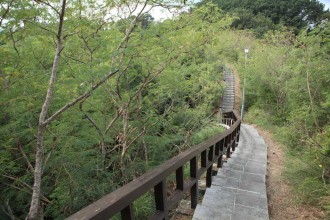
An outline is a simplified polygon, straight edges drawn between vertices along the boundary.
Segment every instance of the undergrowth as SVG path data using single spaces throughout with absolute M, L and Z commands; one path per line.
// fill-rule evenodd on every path
M 330 161 L 325 157 L 325 153 L 320 152 L 320 149 L 315 148 L 308 140 L 302 141 L 296 137 L 295 130 L 289 125 L 276 126 L 272 121 L 272 115 L 261 109 L 256 107 L 251 107 L 244 118 L 244 123 L 256 124 L 269 131 L 273 134 L 274 139 L 282 144 L 285 148 L 285 166 L 282 174 L 284 178 L 288 179 L 291 183 L 293 193 L 295 193 L 298 203 L 303 204 L 309 204 L 323 209 L 326 211 L 328 218 L 330 215 L 330 181 L 329 174 L 325 173 L 326 169 L 329 165 Z M 324 144 L 328 144 L 325 136 L 323 139 Z
M 192 141 L 191 141 L 193 145 L 199 144 L 200 143 L 218 134 L 222 134 L 220 133 L 224 132 L 225 128 L 214 122 L 212 123 L 211 123 L 207 126 L 203 128 L 197 132 L 192 136 Z

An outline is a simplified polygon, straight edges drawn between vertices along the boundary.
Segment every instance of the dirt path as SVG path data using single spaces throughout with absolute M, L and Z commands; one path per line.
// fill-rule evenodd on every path
M 325 213 L 321 210 L 314 207 L 308 205 L 298 204 L 297 199 L 294 194 L 291 190 L 293 186 L 288 181 L 284 179 L 282 173 L 284 169 L 284 158 L 285 160 L 284 150 L 283 146 L 273 140 L 272 135 L 268 132 L 257 126 L 253 126 L 258 130 L 259 134 L 263 137 L 265 141 L 268 146 L 268 154 L 267 177 L 267 191 L 269 212 L 271 220 L 308 220 L 325 219 L 326 217 Z

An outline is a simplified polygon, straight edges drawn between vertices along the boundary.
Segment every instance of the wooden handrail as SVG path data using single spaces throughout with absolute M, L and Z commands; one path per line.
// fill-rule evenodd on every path
M 148 172 L 111 193 L 106 195 L 66 219 L 72 220 L 97 219 L 108 219 L 120 212 L 122 219 L 134 219 L 133 208 L 133 202 L 152 189 L 154 190 L 155 203 L 156 210 L 150 219 L 168 219 L 168 211 L 176 205 L 183 197 L 186 192 L 190 191 L 191 204 L 191 208 L 196 208 L 198 196 L 198 181 L 202 175 L 206 172 L 206 184 L 209 188 L 212 183 L 212 169 L 213 163 L 217 163 L 218 168 L 222 166 L 222 155 L 226 154 L 229 158 L 231 149 L 234 151 L 239 140 L 239 136 L 241 121 L 240 117 L 236 111 L 226 113 L 225 118 L 233 120 L 231 127 L 221 134 L 213 137 L 183 152 Z M 176 189 L 171 195 L 167 196 L 166 178 L 175 173 L 176 177 Z M 183 168 L 188 162 L 190 165 L 190 180 L 184 180 L 184 172 Z M 199 158 L 201 167 L 199 169 Z

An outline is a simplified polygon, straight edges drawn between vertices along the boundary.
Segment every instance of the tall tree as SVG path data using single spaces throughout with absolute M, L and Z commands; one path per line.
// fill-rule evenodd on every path
M 22 1 L 22 5 L 12 4 L 2 23 L 0 54 L 0 85 L 4 92 L 0 96 L 0 132 L 1 138 L 0 179 L 1 199 L 0 219 L 3 211 L 10 217 L 25 218 L 30 207 L 29 218 L 47 217 L 54 218 L 64 218 L 82 207 L 131 180 L 135 177 L 179 152 L 191 146 L 195 132 L 203 133 L 203 129 L 211 120 L 215 105 L 221 91 L 221 75 L 219 71 L 223 64 L 219 57 L 218 30 L 225 30 L 232 20 L 220 13 L 215 5 L 200 8 L 194 12 L 183 14 L 172 20 L 166 20 L 161 23 L 155 22 L 146 14 L 150 8 L 149 1 L 144 2 L 145 11 L 141 10 L 140 1 L 121 1 L 115 3 L 111 1 Z M 229 53 L 234 59 L 237 55 L 227 43 Z M 113 13 L 123 9 L 129 12 L 125 15 Z M 46 99 L 42 99 L 46 90 Z
M 232 1 L 228 0 L 212 0 L 219 5 L 219 7 L 228 12 L 231 12 L 240 18 L 236 22 L 235 27 L 245 28 L 244 22 L 246 22 L 246 17 L 242 14 L 240 12 L 242 9 L 246 11 L 245 14 L 250 12 L 254 16 L 258 16 L 262 15 L 266 19 L 271 19 L 275 25 L 282 24 L 295 28 L 296 34 L 300 30 L 305 27 L 309 24 L 316 24 L 320 22 L 323 18 L 324 10 L 324 4 L 323 4 L 316 0 L 281 0 L 277 1 L 267 0 L 256 1 L 250 0 L 245 0 L 241 1 L 237 0 Z M 253 25 L 253 22 L 250 18 L 251 26 L 257 27 L 257 24 Z
M 59 22 L 58 29 L 56 37 L 57 41 L 57 45 L 54 59 L 51 72 L 49 84 L 46 97 L 41 110 L 39 118 L 39 122 L 37 138 L 36 155 L 35 159 L 34 174 L 34 181 L 33 190 L 30 208 L 29 213 L 26 219 L 37 219 L 39 214 L 40 206 L 41 185 L 42 169 L 43 157 L 44 139 L 44 135 L 45 129 L 49 122 L 45 122 L 53 96 L 53 92 L 57 74 L 60 57 L 60 55 L 63 49 L 63 31 L 64 19 L 66 7 L 66 0 L 62 0 L 62 5 L 59 11 L 54 12 L 58 12 Z

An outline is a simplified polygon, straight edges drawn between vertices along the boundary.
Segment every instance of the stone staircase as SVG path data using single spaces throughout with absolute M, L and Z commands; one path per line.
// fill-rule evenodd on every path
M 263 139 L 253 127 L 245 124 L 241 124 L 240 139 L 238 146 L 231 156 L 223 166 L 213 178 L 211 187 L 207 188 L 201 204 L 196 207 L 193 217 L 194 220 L 244 220 L 269 220 L 266 187 L 267 151 L 267 147 Z M 221 108 L 221 113 L 231 112 L 234 107 L 235 98 L 234 87 L 234 77 L 231 69 L 225 69 L 224 78 L 227 86 L 224 92 Z
M 224 79 L 227 85 L 224 91 L 221 107 L 221 109 L 220 109 L 222 113 L 230 112 L 233 110 L 234 106 L 235 99 L 234 86 L 234 77 L 232 72 L 230 69 L 226 68 L 224 72 Z
M 203 199 L 202 204 L 198 205 L 193 216 L 193 220 L 215 220 L 219 219 L 238 220 L 269 220 L 267 200 L 266 186 L 267 147 L 263 139 L 253 127 L 242 123 L 240 139 L 238 146 L 233 154 L 218 172 L 217 176 L 214 176 L 211 187 L 207 189 Z

